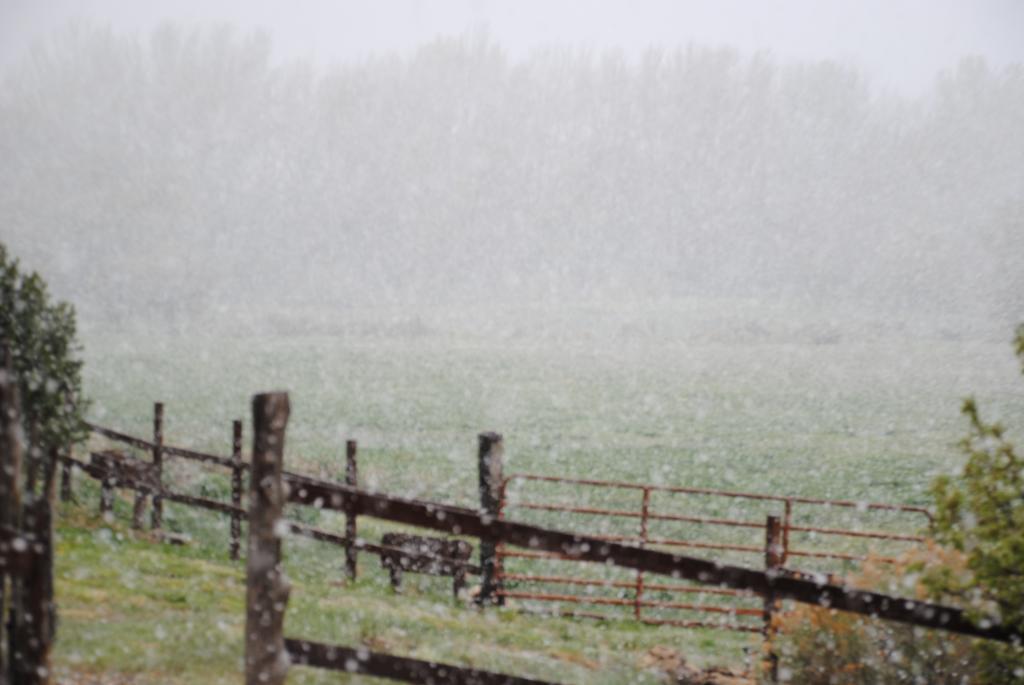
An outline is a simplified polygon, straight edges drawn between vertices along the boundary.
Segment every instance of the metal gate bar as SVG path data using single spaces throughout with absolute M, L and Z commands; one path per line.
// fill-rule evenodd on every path
M 902 513 L 921 516 L 931 525 L 931 514 L 922 507 L 874 502 L 860 502 L 733 491 L 527 474 L 515 474 L 503 479 L 500 490 L 499 517 L 503 519 L 506 507 L 513 506 L 529 510 L 583 515 L 611 519 L 637 519 L 639 526 L 638 534 L 590 534 L 594 538 L 610 542 L 635 543 L 640 549 L 649 546 L 678 547 L 742 553 L 764 554 L 766 546 L 653 536 L 649 527 L 653 521 L 661 521 L 756 530 L 766 530 L 767 523 L 736 518 L 652 511 L 651 496 L 656 492 L 782 503 L 784 509 L 781 524 L 781 558 L 796 557 L 856 562 L 866 560 L 868 555 L 828 549 L 790 549 L 790 533 L 796 533 L 913 544 L 925 542 L 925 536 L 893 531 L 849 529 L 833 526 L 798 525 L 793 522 L 794 505 Z M 646 584 L 643 571 L 637 571 L 634 580 L 606 580 L 536 573 L 505 573 L 503 559 L 574 561 L 572 557 L 554 553 L 525 550 L 508 550 L 498 545 L 497 578 L 519 584 L 540 584 L 632 590 L 632 597 L 613 597 L 501 588 L 498 595 L 504 598 L 561 603 L 632 607 L 633 619 L 649 624 L 710 627 L 757 631 L 762 628 L 739 624 L 724 624 L 650 617 L 644 614 L 644 609 L 695 611 L 740 616 L 763 616 L 763 608 L 656 600 L 644 596 L 649 592 L 705 594 L 739 598 L 750 597 L 749 593 L 725 589 L 666 584 Z M 515 480 L 532 481 L 623 490 L 639 490 L 642 497 L 638 510 L 551 502 L 508 500 L 508 484 Z M 896 557 L 871 554 L 871 560 L 883 563 L 895 563 Z

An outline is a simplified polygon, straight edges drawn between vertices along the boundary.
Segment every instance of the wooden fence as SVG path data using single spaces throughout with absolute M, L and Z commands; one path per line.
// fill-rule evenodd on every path
M 286 491 L 283 464 L 285 431 L 290 411 L 287 393 L 256 395 L 253 400 L 253 418 L 254 432 L 249 494 L 249 553 L 247 561 L 245 676 L 246 685 L 275 685 L 283 683 L 291 662 L 317 668 L 369 675 L 414 683 L 443 683 L 485 685 L 544 685 L 543 681 L 407 658 L 367 650 L 285 638 L 283 632 L 284 618 L 291 589 L 282 567 L 282 540 L 278 531 L 286 502 L 322 506 L 353 515 L 369 512 L 358 499 L 349 498 L 347 503 L 333 497 L 324 501 L 298 496 L 315 488 L 331 488 L 332 484 L 311 479 L 294 482 Z M 346 491 L 359 492 L 354 486 L 345 485 Z
M 105 512 L 109 510 L 115 487 L 134 491 L 133 527 L 142 528 L 144 504 L 149 496 L 153 502 L 152 530 L 160 531 L 163 519 L 162 502 L 167 501 L 224 515 L 230 517 L 228 555 L 233 560 L 240 559 L 241 523 L 248 517 L 248 510 L 242 505 L 244 496 L 243 479 L 250 466 L 243 458 L 243 424 L 241 420 L 233 420 L 231 428 L 232 455 L 228 457 L 166 444 L 163 438 L 165 411 L 163 402 L 154 403 L 154 439 L 148 440 L 93 423 L 86 424 L 92 432 L 116 443 L 123 444 L 150 453 L 152 461 L 146 464 L 129 453 L 119 459 L 111 458 L 108 452 L 93 452 L 88 462 L 61 455 L 61 497 L 66 501 L 73 497 L 71 470 L 78 469 L 101 484 L 100 509 Z M 345 512 L 346 530 L 345 536 L 296 522 L 289 522 L 289 531 L 294 534 L 345 548 L 345 574 L 353 580 L 358 574 L 357 556 L 359 552 L 402 557 L 413 563 L 435 561 L 435 557 L 361 539 L 357 535 L 357 511 Z M 163 467 L 167 459 L 175 458 L 200 464 L 205 467 L 230 471 L 230 501 L 226 502 L 175 491 L 168 487 Z M 357 442 L 349 439 L 346 444 L 345 482 L 353 487 L 358 483 Z M 464 568 L 466 573 L 478 575 L 482 572 L 479 565 L 455 559 L 442 559 L 446 563 Z M 282 477 L 293 483 L 316 481 L 314 477 L 286 470 Z
M 532 682 L 504 675 L 478 672 L 451 665 L 432 664 L 335 645 L 327 645 L 299 640 L 286 640 L 282 630 L 290 589 L 282 568 L 282 541 L 277 532 L 285 503 L 305 504 L 323 509 L 368 516 L 456 535 L 476 537 L 490 545 L 504 544 L 691 581 L 707 585 L 749 591 L 763 598 L 767 612 L 773 602 L 783 599 L 940 630 L 996 640 L 1021 642 L 1024 636 L 991 620 L 974 623 L 958 608 L 854 589 L 773 569 L 761 571 L 504 520 L 486 506 L 500 480 L 494 470 L 481 469 L 481 492 L 485 505 L 481 511 L 363 491 L 356 487 L 309 478 L 292 478 L 287 492 L 284 486 L 283 452 L 289 409 L 287 393 L 257 395 L 253 401 L 254 444 L 249 496 L 249 557 L 247 569 L 246 685 L 283 683 L 290 661 L 317 667 L 372 674 L 415 682 Z M 492 434 L 481 435 L 481 463 L 489 466 L 501 461 L 494 458 L 499 440 Z M 494 572 L 483 562 L 483 577 L 494 592 Z M 777 519 L 766 525 L 778 538 L 780 525 Z
M 107 438 L 152 452 L 152 462 L 98 451 L 87 463 L 64 455 L 51 454 L 44 492 L 52 486 L 56 464 L 62 463 L 62 494 L 71 497 L 70 469 L 77 468 L 101 482 L 101 506 L 107 506 L 114 487 L 128 488 L 136 494 L 132 520 L 141 526 L 141 509 L 147 497 L 153 498 L 152 526 L 160 530 L 162 501 L 178 502 L 232 517 L 229 555 L 239 556 L 241 519 L 248 519 L 247 576 L 246 683 L 282 683 L 289 662 L 414 682 L 487 683 L 535 683 L 539 681 L 345 647 L 283 637 L 282 626 L 290 589 L 282 571 L 281 525 L 285 503 L 299 504 L 342 513 L 346 518 L 346 536 L 290 522 L 286 526 L 291 532 L 345 547 L 347 573 L 356 574 L 355 555 L 358 551 L 408 553 L 355 538 L 357 516 L 366 516 L 480 540 L 481 564 L 467 569 L 482 575 L 480 603 L 500 602 L 500 569 L 495 567 L 496 547 L 506 545 L 578 561 L 592 562 L 694 582 L 710 588 L 744 591 L 762 598 L 767 618 L 778 601 L 785 599 L 929 628 L 1020 644 L 1022 635 L 994 621 L 973 622 L 958 608 L 848 588 L 811 575 L 780 569 L 781 525 L 777 516 L 766 521 L 766 570 L 748 568 L 507 520 L 501 512 L 502 438 L 490 432 L 479 436 L 480 510 L 368 492 L 357 487 L 356 443 L 347 443 L 345 484 L 284 470 L 284 435 L 289 411 L 286 393 L 254 397 L 252 462 L 243 461 L 241 421 L 232 424 L 232 457 L 223 457 L 164 444 L 162 405 L 154 411 L 154 439 L 149 441 L 96 425 L 90 428 Z M 27 597 L 10 643 L 31 642 L 31 649 L 15 648 L 13 667 L 47 675 L 49 646 L 53 636 L 51 516 L 46 496 L 23 508 L 20 529 L 0 521 L 0 572 L 20 596 Z M 164 482 L 163 461 L 171 456 L 231 470 L 231 503 L 171 491 Z M 0 482 L 6 513 L 17 499 L 20 457 L 14 429 L 4 425 L 3 457 L 15 479 Z M 248 506 L 243 508 L 242 475 L 249 471 Z M 11 386 L 4 386 L 3 407 L 11 406 Z M 29 675 L 11 682 L 46 682 Z
M 133 527 L 142 527 L 142 513 L 148 496 L 152 497 L 151 528 L 156 531 L 162 530 L 164 500 L 171 501 L 228 515 L 231 519 L 228 551 L 230 558 L 237 560 L 240 554 L 241 523 L 247 513 L 242 506 L 243 488 L 243 476 L 248 467 L 242 460 L 242 421 L 232 421 L 231 437 L 232 455 L 227 457 L 164 444 L 164 404 L 158 401 L 154 405 L 153 440 L 147 440 L 91 423 L 87 424 L 92 432 L 112 440 L 150 453 L 152 461 L 152 482 L 148 488 L 136 478 L 124 477 L 115 479 L 120 486 L 135 490 L 135 503 L 133 515 Z M 166 457 L 178 458 L 211 467 L 227 469 L 230 473 L 231 490 L 230 503 L 170 491 L 165 485 L 163 466 Z M 73 466 L 102 481 L 108 489 L 115 484 L 103 479 L 107 470 L 95 464 L 88 464 L 68 458 L 64 460 L 61 493 L 65 501 L 72 496 L 70 475 Z

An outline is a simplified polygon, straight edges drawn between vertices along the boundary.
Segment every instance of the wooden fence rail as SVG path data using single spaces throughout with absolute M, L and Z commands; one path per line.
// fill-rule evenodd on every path
M 467 574 L 479 575 L 482 571 L 479 565 L 455 559 L 430 555 L 412 553 L 402 548 L 378 544 L 357 538 L 352 538 L 296 522 L 289 522 L 289 533 L 340 546 L 348 550 L 366 552 L 379 555 L 384 554 L 399 555 L 407 558 L 411 561 L 439 561 L 451 565 L 464 567 Z M 242 507 L 208 498 L 179 493 L 165 488 L 160 491 L 163 500 L 230 516 L 232 521 L 247 518 L 248 510 Z M 76 468 L 101 483 L 109 483 L 114 473 L 103 464 L 85 462 L 67 457 L 60 457 L 61 462 L 71 468 Z M 118 487 L 134 490 L 145 486 L 126 479 L 117 482 Z M 0 550 L 3 550 L 3 537 L 0 533 Z M 3 557 L 0 555 L 0 568 L 3 564 Z M 302 482 L 308 482 L 307 477 L 303 477 Z M 235 539 L 232 533 L 232 546 Z
M 241 552 L 241 525 L 248 512 L 243 506 L 243 477 L 250 467 L 242 458 L 242 421 L 232 421 L 231 456 L 227 457 L 191 449 L 163 444 L 164 404 L 158 401 L 154 406 L 154 439 L 150 441 L 107 427 L 87 422 L 86 426 L 93 432 L 110 440 L 152 453 L 156 468 L 157 487 L 148 490 L 136 488 L 133 524 L 136 528 L 141 527 L 142 514 L 147 494 L 152 494 L 154 504 L 153 529 L 158 530 L 162 524 L 162 501 L 165 500 L 230 515 L 230 538 L 228 555 L 233 560 L 238 560 Z M 171 491 L 164 486 L 162 469 L 164 457 L 178 458 L 230 470 L 231 504 Z M 72 497 L 70 469 L 75 466 L 99 479 L 95 468 L 90 472 L 83 462 L 64 457 L 62 463 L 61 497 L 65 502 Z M 346 482 L 356 485 L 355 440 L 347 443 L 348 460 Z M 346 570 L 354 579 L 356 571 L 356 548 L 346 542 Z M 355 539 L 354 515 L 347 527 L 351 529 L 349 539 Z M 300 478 L 301 474 L 286 473 L 286 476 Z M 161 512 L 157 516 L 157 504 Z
M 452 566 L 464 567 L 466 573 L 479 576 L 482 572 L 480 565 L 465 561 L 448 557 L 426 554 L 419 554 L 412 552 L 405 548 L 369 542 L 358 538 L 353 539 L 306 525 L 290 522 L 288 531 L 292 534 L 338 545 L 358 551 L 363 551 L 379 555 L 396 555 L 414 562 L 439 562 Z
M 167 445 L 163 445 L 162 449 L 164 456 L 174 456 L 189 460 L 214 464 L 232 470 L 237 467 L 233 457 L 227 457 L 181 447 Z M 86 426 L 93 432 L 116 442 L 120 442 L 144 451 L 151 451 L 156 447 L 156 443 L 112 429 L 92 423 L 87 422 Z M 249 468 L 249 464 L 243 462 L 241 469 L 246 472 Z
M 166 500 L 233 516 L 244 516 L 248 514 L 246 509 L 208 498 L 176 492 L 163 487 L 158 490 L 160 497 Z M 83 472 L 108 487 L 117 474 L 109 467 L 101 463 L 95 463 L 85 462 L 67 457 L 62 457 L 61 461 Z M 116 486 L 135 491 L 147 490 L 149 485 L 128 479 L 117 479 Z
M 243 476 L 250 468 L 250 464 L 242 461 L 242 422 L 237 420 L 232 423 L 232 455 L 228 457 L 166 444 L 163 440 L 164 404 L 157 401 L 154 405 L 154 439 L 151 441 L 94 423 L 85 423 L 91 431 L 110 440 L 149 452 L 154 455 L 154 465 L 158 454 L 161 467 L 157 474 L 158 487 L 150 490 L 155 493 L 154 502 L 165 500 L 231 515 L 229 555 L 233 561 L 240 557 L 241 522 L 247 513 L 243 506 Z M 179 458 L 231 470 L 231 504 L 218 501 L 171 491 L 164 486 L 162 475 L 162 462 L 165 457 Z M 357 512 L 345 512 L 345 537 L 325 531 L 293 524 L 293 533 L 345 546 L 345 574 L 350 579 L 356 579 L 358 572 L 358 552 L 363 551 L 402 556 L 412 561 L 420 561 L 432 558 L 425 555 L 411 555 L 383 545 L 374 545 L 357 539 Z M 345 467 L 344 480 L 347 485 L 356 486 L 358 482 L 357 454 L 358 446 L 356 440 L 347 440 L 345 447 Z M 67 500 L 71 497 L 70 469 L 75 465 L 101 481 L 95 466 L 92 471 L 82 462 L 65 457 L 62 461 L 62 499 Z M 317 482 L 313 477 L 283 469 L 284 480 L 292 483 Z M 147 495 L 140 489 L 136 494 L 133 520 L 141 521 L 141 510 Z M 457 560 L 437 559 L 467 569 L 468 573 L 481 574 L 481 565 L 467 564 Z
M 153 503 L 166 500 L 231 515 L 229 556 L 233 561 L 240 558 L 241 524 L 248 512 L 243 506 L 243 477 L 251 466 L 242 459 L 242 423 L 239 419 L 232 422 L 231 456 L 227 457 L 191 449 L 163 444 L 164 403 L 156 402 L 154 406 L 154 440 L 150 441 L 107 427 L 87 422 L 86 426 L 93 432 L 110 440 L 159 455 L 161 469 L 157 473 L 159 493 Z M 162 465 L 164 457 L 179 458 L 229 470 L 231 481 L 231 500 L 230 505 L 213 500 L 170 491 L 163 486 Z M 73 465 L 86 470 L 82 463 L 64 456 L 62 460 L 61 497 L 65 502 L 72 498 L 71 471 Z M 351 485 L 357 485 L 356 440 L 346 442 L 346 465 L 345 482 Z M 357 573 L 357 553 L 361 548 L 345 542 L 346 549 L 345 573 L 354 580 Z M 356 515 L 346 515 L 346 538 L 356 540 Z M 140 521 L 146 495 L 139 491 L 136 495 L 133 520 Z M 305 479 L 305 475 L 284 471 L 286 479 Z M 318 539 L 333 542 L 326 536 Z
M 494 540 L 526 549 L 561 554 L 574 559 L 609 564 L 726 588 L 749 591 L 762 597 L 777 600 L 785 599 L 913 625 L 1008 642 L 1024 642 L 1023 635 L 992 620 L 977 626 L 958 608 L 830 584 L 823 575 L 820 582 L 782 573 L 753 569 L 611 542 L 588 536 L 568 533 L 506 520 L 497 520 L 470 509 L 364 491 L 349 486 L 307 480 L 290 490 L 289 501 L 340 511 L 351 509 L 360 514 L 453 534 Z
M 425 661 L 367 650 L 319 643 L 305 640 L 285 639 L 285 648 L 293 664 L 349 673 L 367 675 L 410 683 L 433 683 L 451 685 L 551 685 L 544 681 L 455 666 L 450 664 Z

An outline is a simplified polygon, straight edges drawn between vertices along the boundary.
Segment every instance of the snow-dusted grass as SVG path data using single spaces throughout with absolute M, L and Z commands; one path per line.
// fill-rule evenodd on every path
M 861 500 L 928 504 L 927 488 L 935 473 L 952 471 L 961 461 L 955 445 L 964 428 L 958 413 L 960 398 L 973 392 L 994 416 L 1024 413 L 1024 402 L 1009 345 L 923 340 L 853 343 L 686 344 L 562 339 L 542 344 L 480 336 L 455 340 L 429 336 L 412 340 L 356 338 L 88 338 L 85 388 L 95 403 L 89 415 L 97 422 L 143 436 L 151 430 L 151 402 L 165 401 L 168 443 L 227 453 L 231 418 L 248 418 L 250 396 L 257 391 L 287 389 L 293 402 L 285 455 L 290 468 L 342 475 L 344 439 L 360 440 L 360 482 L 392 492 L 473 505 L 476 485 L 475 433 L 495 429 L 506 435 L 506 470 Z M 241 565 L 226 562 L 227 519 L 170 505 L 166 526 L 192 534 L 196 542 L 185 550 L 156 547 L 79 513 L 64 525 L 58 586 L 63 614 L 58 661 L 129 672 L 146 672 L 154 683 L 182 671 L 182 682 L 230 682 L 238 671 L 242 609 Z M 415 580 L 404 598 L 394 599 L 374 558 L 362 556 L 363 578 L 353 587 L 334 587 L 342 565 L 340 549 L 290 538 L 285 549 L 296 582 L 288 633 L 339 643 L 363 642 L 394 652 L 577 682 L 622 682 L 650 645 L 671 645 L 693 659 L 738 664 L 748 638 L 727 633 L 645 628 L 627 621 L 603 626 L 591 622 L 525 618 L 510 612 L 478 613 L 452 604 L 446 579 Z M 177 464 L 172 471 L 181 488 L 224 498 L 227 479 Z M 615 495 L 524 488 L 533 499 L 615 504 Z M 821 513 L 816 523 L 871 527 L 906 526 L 898 521 L 861 520 L 847 510 Z M 700 512 L 759 520 L 766 511 L 718 503 Z M 582 520 L 521 513 L 520 518 L 566 527 L 583 526 Z M 301 515 L 340 531 L 341 517 L 308 511 Z M 374 540 L 385 527 L 361 518 L 361 534 Z M 682 499 L 658 506 L 679 511 L 690 505 Z M 174 638 L 154 640 L 158 624 Z M 105 635 L 120 646 L 100 646 Z
M 232 418 L 248 420 L 252 393 L 285 388 L 291 396 L 287 460 L 343 473 L 344 439 L 359 439 L 361 482 L 392 491 L 472 504 L 475 497 L 477 432 L 494 429 L 505 435 L 507 471 L 573 475 L 816 496 L 923 504 L 932 475 L 954 469 L 960 458 L 955 446 L 965 426 L 958 413 L 961 399 L 972 392 L 990 412 L 1010 415 L 1024 408 L 1010 346 L 1003 343 L 957 343 L 926 340 L 896 344 L 630 345 L 488 343 L 485 337 L 462 342 L 439 339 L 401 341 L 331 338 L 95 338 L 87 340 L 86 392 L 93 398 L 92 419 L 135 434 L 149 435 L 153 400 L 165 401 L 167 442 L 227 453 Z
M 62 509 L 57 560 L 57 598 L 60 609 L 60 631 L 55 658 L 60 682 L 72 682 L 89 674 L 104 674 L 104 682 L 159 683 L 235 683 L 240 679 L 244 620 L 244 562 L 229 562 L 221 546 L 211 546 L 201 539 L 183 548 L 152 543 L 147 534 L 130 532 L 124 523 L 130 503 L 126 496 L 118 502 L 117 517 L 106 521 L 78 506 Z M 285 634 L 348 645 L 365 645 L 371 649 L 554 680 L 583 683 L 659 683 L 658 673 L 638 667 L 638 658 L 656 645 L 669 646 L 691 656 L 691 661 L 730 660 L 749 639 L 710 631 L 657 630 L 626 622 L 601 623 L 554 618 L 539 619 L 510 610 L 480 610 L 450 597 L 450 579 L 407 575 L 404 594 L 395 596 L 375 559 L 363 556 L 361 578 L 354 584 L 340 583 L 342 559 L 337 548 L 290 538 L 286 541 L 287 571 L 293 583 Z M 288 680 L 295 683 L 363 682 L 354 678 L 294 668 Z M 91 487 L 79 498 L 91 502 Z

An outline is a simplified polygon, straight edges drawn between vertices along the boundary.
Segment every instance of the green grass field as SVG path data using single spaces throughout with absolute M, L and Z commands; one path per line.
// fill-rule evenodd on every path
M 400 494 L 474 505 L 476 481 L 475 435 L 483 429 L 505 434 L 507 472 L 526 472 L 909 504 L 929 504 L 927 488 L 935 474 L 954 471 L 961 461 L 955 445 L 965 428 L 958 412 L 961 398 L 973 393 L 990 418 L 1024 416 L 1024 396 L 1009 344 L 927 340 L 824 344 L 785 342 L 731 344 L 610 341 L 490 341 L 486 336 L 405 340 L 367 337 L 237 337 L 147 338 L 92 335 L 86 341 L 86 390 L 94 402 L 88 416 L 99 423 L 145 437 L 151 430 L 152 402 L 165 401 L 167 443 L 227 453 L 232 418 L 248 419 L 249 399 L 254 392 L 282 389 L 292 394 L 285 463 L 292 469 L 342 475 L 345 438 L 359 439 L 361 484 Z M 227 520 L 171 505 L 166 526 L 192 535 L 194 544 L 181 548 L 158 546 L 126 530 L 127 499 L 112 523 L 95 518 L 96 489 L 79 479 L 80 506 L 65 509 L 59 525 L 58 589 L 61 617 L 57 662 L 64 673 L 114 672 L 127 682 L 238 682 L 244 597 L 243 565 L 226 561 Z M 408 593 L 395 599 L 375 558 L 361 556 L 362 578 L 352 586 L 341 585 L 342 550 L 291 537 L 285 542 L 288 571 L 295 582 L 286 633 L 569 682 L 657 682 L 658 673 L 636 668 L 644 653 L 656 644 L 676 648 L 692 662 L 743 666 L 743 647 L 757 644 L 737 633 L 647 627 L 630 621 L 599 622 L 526 616 L 512 610 L 479 612 L 451 600 L 448 579 L 410 576 Z M 172 474 L 181 490 L 224 497 L 226 479 L 178 464 Z M 579 501 L 576 491 L 535 492 L 556 501 Z M 374 540 L 385 527 L 360 519 L 361 534 Z M 323 527 L 341 529 L 340 517 L 309 513 Z M 729 506 L 723 512 L 756 518 L 764 512 Z M 295 682 L 320 682 L 313 673 L 295 668 Z M 825 512 L 822 520 L 850 523 L 847 513 Z M 550 517 L 523 515 L 526 520 L 553 523 Z M 561 527 L 583 525 L 563 518 Z

